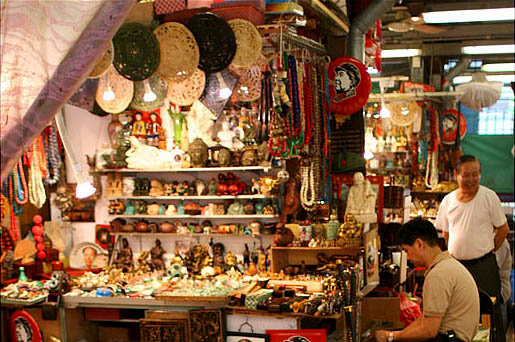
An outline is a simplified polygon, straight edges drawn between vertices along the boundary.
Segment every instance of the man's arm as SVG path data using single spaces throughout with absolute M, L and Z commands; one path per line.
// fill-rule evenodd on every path
M 506 221 L 502 226 L 496 227 L 495 226 L 495 230 L 494 245 L 495 245 L 494 250 L 497 251 L 502 245 L 509 231 L 509 227 Z
M 423 341 L 435 338 L 437 336 L 438 332 L 442 319 L 442 317 L 437 317 L 421 316 L 407 327 L 400 331 L 394 331 L 393 340 L 396 341 L 410 341 L 412 342 Z M 390 332 L 383 330 L 378 330 L 375 334 L 376 342 L 387 342 L 388 336 Z
M 448 231 L 443 231 L 443 236 L 445 240 L 446 244 L 447 245 L 448 245 L 449 233 Z

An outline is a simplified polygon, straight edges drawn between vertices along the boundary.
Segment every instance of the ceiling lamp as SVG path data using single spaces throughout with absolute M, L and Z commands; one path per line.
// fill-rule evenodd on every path
M 419 49 L 393 49 L 389 50 L 382 50 L 381 53 L 381 57 L 384 58 L 395 58 L 412 57 L 421 55 L 422 51 Z
M 473 73 L 471 82 L 462 84 L 456 87 L 456 91 L 462 94 L 458 96 L 458 100 L 462 102 L 465 106 L 473 110 L 480 111 L 482 108 L 489 107 L 496 103 L 500 97 L 502 91 L 503 83 L 496 81 L 488 81 L 484 73 Z
M 515 44 L 507 44 L 505 45 L 491 45 L 469 46 L 464 46 L 461 51 L 465 54 L 507 54 L 511 53 L 511 54 L 515 53 Z
M 515 8 L 497 8 L 493 9 L 484 9 L 464 10 L 446 11 L 428 12 L 422 13 L 423 20 L 429 24 L 459 23 L 470 22 L 504 21 L 511 21 L 515 20 Z

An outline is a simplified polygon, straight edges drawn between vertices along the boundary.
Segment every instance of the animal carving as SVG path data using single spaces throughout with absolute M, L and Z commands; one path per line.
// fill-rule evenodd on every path
M 279 223 L 276 227 L 276 233 L 274 239 L 274 245 L 276 246 L 285 247 L 291 244 L 294 238 L 294 234 L 293 233 L 290 229 L 285 227 L 283 224 Z
M 286 184 L 286 191 L 284 205 L 282 209 L 280 219 L 283 224 L 286 223 L 288 215 L 293 215 L 293 221 L 295 221 L 297 216 L 298 211 L 300 206 L 300 196 L 298 186 L 297 177 L 291 177 Z

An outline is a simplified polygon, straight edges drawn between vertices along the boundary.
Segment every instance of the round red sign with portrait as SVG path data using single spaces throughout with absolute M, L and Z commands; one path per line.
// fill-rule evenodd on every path
M 361 109 L 366 103 L 369 97 L 372 85 L 370 76 L 367 71 L 365 66 L 357 59 L 350 57 L 341 57 L 332 61 L 329 66 L 328 75 L 329 79 L 330 109 L 332 113 L 343 115 L 349 115 L 354 113 Z
M 458 114 L 457 110 L 451 109 L 442 112 L 442 142 L 445 144 L 451 145 L 455 144 L 458 125 Z M 460 131 L 460 139 L 463 139 L 466 133 L 467 127 L 465 116 L 461 112 L 460 115 L 459 123 Z
M 41 332 L 36 322 L 32 316 L 26 311 L 22 310 L 15 310 L 10 317 L 9 329 L 10 331 L 10 340 L 18 342 L 42 342 Z

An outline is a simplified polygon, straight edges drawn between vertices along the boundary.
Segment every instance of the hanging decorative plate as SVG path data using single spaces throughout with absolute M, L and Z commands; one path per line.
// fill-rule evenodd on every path
M 105 51 L 103 55 L 100 59 L 96 64 L 93 69 L 90 73 L 88 77 L 88 78 L 95 79 L 93 78 L 98 78 L 106 73 L 113 61 L 114 53 L 114 46 L 112 41 L 110 41 L 106 51 Z
M 22 310 L 16 310 L 11 314 L 10 319 L 9 325 L 10 341 L 20 341 L 43 342 L 42 338 L 41 331 L 37 323 L 33 317 L 26 311 Z
M 450 145 L 454 145 L 456 141 L 456 136 L 458 124 L 458 113 L 455 109 L 450 109 L 442 112 L 442 143 Z M 460 138 L 463 139 L 466 133 L 467 126 L 465 116 L 460 112 Z
M 414 101 L 409 101 L 411 102 L 406 102 L 390 103 L 386 106 L 391 110 L 391 119 L 394 124 L 400 126 L 407 126 L 414 122 L 415 118 L 416 118 L 418 113 L 421 112 L 421 107 Z
M 262 38 L 255 26 L 249 21 L 242 19 L 234 19 L 227 22 L 235 34 L 236 44 L 236 50 L 235 55 L 231 63 L 231 65 L 238 67 L 249 67 L 259 59 L 262 49 Z
M 233 74 L 235 74 L 239 77 L 238 82 L 234 89 L 233 95 L 237 101 L 248 102 L 253 101 L 257 99 L 261 96 L 261 73 L 260 66 L 257 64 L 247 68 L 238 68 L 231 65 L 229 68 Z
M 200 100 L 217 118 L 219 117 L 232 94 L 234 88 L 238 80 L 235 76 L 232 75 L 230 71 L 226 69 L 221 72 L 210 74 L 207 80 L 205 88 Z
M 124 77 L 133 81 L 141 81 L 151 76 L 157 69 L 160 63 L 160 55 L 159 42 L 149 28 L 139 23 L 132 22 L 123 24 L 119 29 L 113 39 L 114 49 L 114 57 L 113 64 L 118 72 Z
M 181 81 L 187 79 L 194 73 L 198 66 L 199 62 L 199 48 L 193 34 L 182 24 L 173 22 L 169 22 L 159 26 L 154 30 L 154 34 L 159 42 L 160 50 L 161 62 L 156 72 L 163 78 L 169 80 Z
M 130 105 L 131 108 L 138 110 L 146 111 L 154 109 L 162 106 L 164 102 L 166 95 L 168 87 L 168 83 L 164 80 L 156 73 L 144 81 L 134 82 L 134 96 Z M 147 91 L 152 91 L 156 96 L 155 100 L 146 102 L 144 99 L 144 96 Z M 147 83 L 148 89 L 145 89 L 145 83 Z
M 201 69 L 196 69 L 192 76 L 182 81 L 168 81 L 168 88 L 167 97 L 169 101 L 177 105 L 182 106 L 188 106 L 192 104 L 195 100 L 199 99 L 203 92 L 205 86 L 206 80 L 205 74 Z
M 96 101 L 103 111 L 110 113 L 119 113 L 126 109 L 131 102 L 134 94 L 134 83 L 123 77 L 118 73 L 114 67 L 110 67 L 107 73 L 99 79 L 96 96 Z M 109 93 L 109 87 L 114 95 L 114 99 L 110 100 L 104 93 Z
M 196 15 L 189 19 L 186 25 L 193 34 L 198 44 L 200 53 L 199 68 L 207 73 L 214 73 L 219 72 L 227 68 L 234 58 L 236 51 L 236 39 L 233 31 L 226 21 L 214 14 L 210 13 L 202 13 Z
M 86 79 L 76 92 L 72 96 L 68 101 L 68 103 L 77 107 L 85 109 L 91 112 L 93 110 L 95 101 L 95 97 L 98 85 L 98 79 Z
M 367 102 L 371 89 L 371 79 L 364 65 L 356 59 L 351 57 L 341 57 L 334 60 L 330 63 L 328 72 L 329 78 L 330 106 L 330 110 L 336 114 L 346 115 L 350 115 L 361 109 Z
M 70 267 L 77 269 L 85 269 L 92 268 L 93 263 L 99 255 L 107 254 L 107 251 L 103 249 L 98 245 L 94 243 L 88 242 L 84 242 L 74 246 L 73 247 L 70 252 Z

